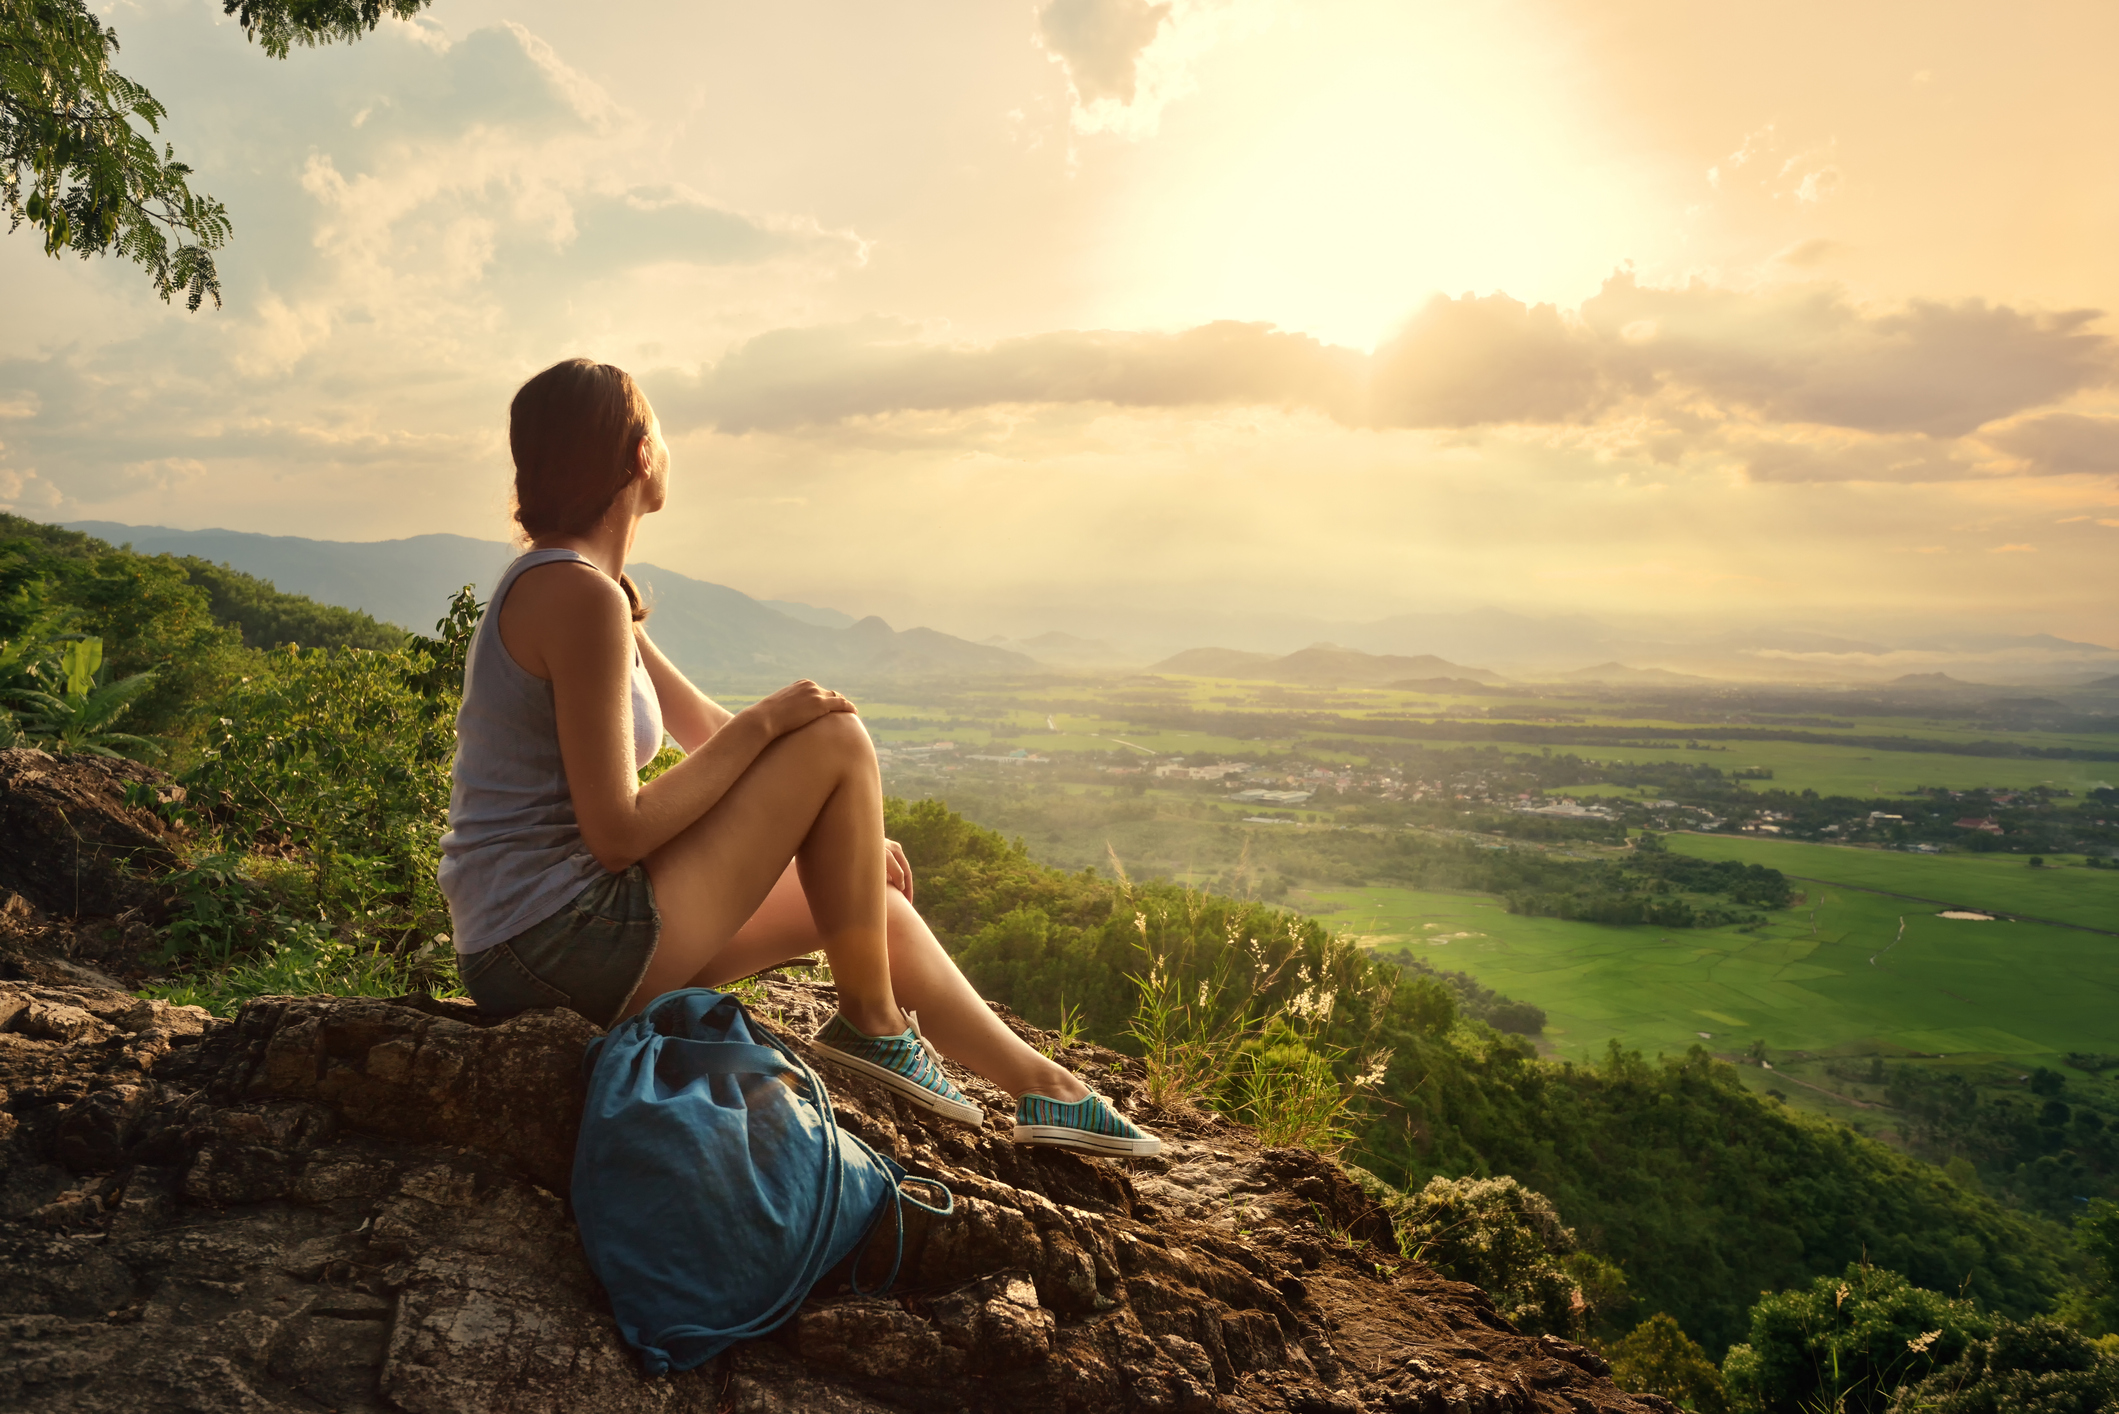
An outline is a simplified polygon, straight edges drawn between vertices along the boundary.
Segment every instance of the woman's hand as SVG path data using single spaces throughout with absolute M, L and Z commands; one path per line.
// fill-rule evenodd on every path
M 889 887 L 896 889 L 910 902 L 914 900 L 914 885 L 912 871 L 902 846 L 897 841 L 885 839 L 884 843 L 886 856 L 886 881 Z
M 771 739 L 793 732 L 833 712 L 856 712 L 855 705 L 841 694 L 821 687 L 813 681 L 804 679 L 791 684 L 747 707 L 741 715 L 752 716 L 761 722 Z

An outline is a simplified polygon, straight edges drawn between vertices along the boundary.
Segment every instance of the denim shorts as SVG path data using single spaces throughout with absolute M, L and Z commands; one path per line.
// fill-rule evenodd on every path
M 660 922 L 645 867 L 637 863 L 623 872 L 594 881 L 558 912 L 507 941 L 457 959 L 461 980 L 483 1015 L 505 1017 L 534 1008 L 566 1007 L 598 1026 L 608 1028 L 620 1017 L 644 976 L 658 943 Z

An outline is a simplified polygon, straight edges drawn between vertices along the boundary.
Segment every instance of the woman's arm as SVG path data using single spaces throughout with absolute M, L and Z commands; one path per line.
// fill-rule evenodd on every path
M 854 710 L 847 700 L 808 681 L 792 684 L 727 719 L 698 749 L 646 787 L 639 786 L 633 765 L 630 679 L 635 638 L 627 599 L 615 582 L 591 567 L 569 562 L 533 568 L 518 579 L 503 606 L 500 629 L 503 645 L 520 666 L 552 683 L 560 749 L 584 845 L 606 870 L 619 872 L 660 847 L 714 806 L 771 741 L 830 712 Z
M 703 693 L 680 672 L 649 638 L 644 625 L 635 624 L 633 632 L 659 700 L 667 732 L 687 754 L 695 752 L 735 716 Z

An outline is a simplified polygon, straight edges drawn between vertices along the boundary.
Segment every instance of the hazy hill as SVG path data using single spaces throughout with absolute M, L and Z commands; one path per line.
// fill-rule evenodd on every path
M 1880 686 L 1903 674 L 1935 671 L 1980 684 L 2075 685 L 2119 672 L 2119 648 L 2036 633 L 1836 632 L 1769 624 L 1737 627 L 1678 618 L 1618 627 L 1577 614 L 1534 615 L 1492 608 L 1394 615 L 1367 621 L 1228 611 L 1207 613 L 1141 603 L 1119 612 L 1053 605 L 1039 611 L 1045 624 L 1123 645 L 1155 645 L 1139 656 L 1148 661 L 1193 643 L 1276 656 L 1322 640 L 1376 655 L 1432 655 L 1457 663 L 1476 663 L 1515 682 L 1546 682 L 1588 664 L 1644 664 L 1722 682 Z
M 1608 662 L 1600 665 L 1554 675 L 1551 680 L 1557 682 L 1608 685 L 1670 685 L 1707 684 L 1711 679 L 1660 668 L 1635 668 L 1620 662 Z
M 1152 665 L 1149 672 L 1188 676 L 1250 678 L 1270 676 L 1265 670 L 1278 660 L 1275 655 L 1241 650 L 1209 647 L 1186 650 Z
M 706 683 L 731 677 L 774 679 L 944 672 L 1005 673 L 1036 669 L 1030 657 L 922 628 L 899 632 L 877 617 L 854 621 L 839 612 L 794 604 L 776 607 L 737 591 L 649 564 L 635 564 L 629 569 L 654 608 L 654 638 L 683 670 Z M 408 628 L 430 632 L 452 593 L 468 582 L 487 592 L 515 553 L 508 544 L 437 533 L 381 542 L 341 542 L 216 530 L 191 531 L 78 521 L 69 527 L 147 553 L 199 556 L 271 582 L 280 590 L 366 613 Z
M 1308 684 L 1382 686 L 1405 680 L 1459 679 L 1490 685 L 1505 681 L 1498 675 L 1483 669 L 1465 667 L 1432 655 L 1407 656 L 1369 653 L 1328 643 L 1320 643 L 1280 657 L 1231 649 L 1209 648 L 1187 650 L 1151 666 L 1149 672 Z
M 1893 680 L 1885 686 L 1899 688 L 1956 689 L 1976 686 L 1939 672 L 1905 674 Z
M 982 640 L 986 645 L 1007 648 L 1027 655 L 1041 663 L 1061 668 L 1085 671 L 1105 671 L 1137 668 L 1149 655 L 1122 649 L 1105 640 L 1086 638 L 1060 631 L 1048 631 L 1028 638 L 1012 639 L 1004 635 L 995 635 Z

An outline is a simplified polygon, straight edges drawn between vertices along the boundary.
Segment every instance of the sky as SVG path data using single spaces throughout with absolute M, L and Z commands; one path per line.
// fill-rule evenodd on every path
M 1490 607 L 1701 630 L 1771 624 L 1851 631 L 2048 633 L 2119 648 L 2119 261 L 2119 115 L 2103 68 L 2119 44 L 2118 7 L 1554 0 L 1034 0 L 576 4 L 445 0 L 356 44 L 267 58 L 208 0 L 127 0 L 101 9 L 122 40 L 121 66 L 170 108 L 164 134 L 233 216 L 219 311 L 164 306 L 129 266 L 46 258 L 26 230 L 0 242 L 0 506 L 30 516 L 376 540 L 436 531 L 507 537 L 506 401 L 531 372 L 581 353 L 634 371 L 657 408 L 676 460 L 672 505 L 643 526 L 638 557 L 751 592 L 980 637 L 1174 616 L 1356 619 Z

